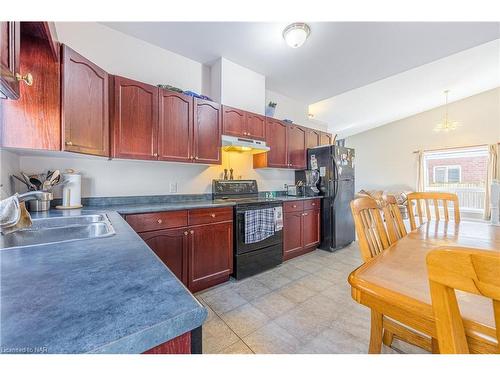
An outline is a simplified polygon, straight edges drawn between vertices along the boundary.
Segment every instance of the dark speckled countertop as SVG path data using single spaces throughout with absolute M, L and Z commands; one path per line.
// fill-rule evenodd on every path
M 68 211 L 51 210 L 33 217 L 76 215 L 88 213 L 106 213 L 117 233 L 112 237 L 0 250 L 0 273 L 1 314 L 0 353 L 32 352 L 51 353 L 140 353 L 198 327 L 205 321 L 207 314 L 206 310 L 119 215 L 136 213 L 168 211 L 198 208 L 232 206 L 232 202 L 214 202 L 204 196 L 199 199 L 168 199 L 161 197 L 91 198 L 84 209 Z M 318 198 L 279 196 L 277 200 L 284 201 Z
M 140 353 L 202 325 L 207 315 L 206 310 L 158 258 L 117 212 L 102 210 L 109 218 L 116 232 L 114 236 L 105 238 L 0 250 L 1 278 L 1 316 L 0 353 L 32 352 L 63 353 Z M 46 214 L 50 216 L 70 214 L 95 213 L 95 210 L 53 211 Z

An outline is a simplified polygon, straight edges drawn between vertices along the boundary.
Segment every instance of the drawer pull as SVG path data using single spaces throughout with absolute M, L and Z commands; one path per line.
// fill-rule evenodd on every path
M 162 223 L 162 219 L 157 219 L 157 223 L 160 224 Z
M 315 206 L 317 204 L 314 202 L 313 201 L 312 206 Z
M 296 205 L 292 205 L 293 209 L 294 208 L 298 207 Z
M 185 231 L 184 234 L 186 237 L 188 235 L 188 231 Z
M 210 216 L 213 218 L 217 217 L 216 216 L 215 212 L 214 214 L 213 212 Z
M 190 234 L 194 234 L 194 230 L 190 230 Z
M 303 213 L 303 216 L 307 216 L 309 214 L 307 213 Z

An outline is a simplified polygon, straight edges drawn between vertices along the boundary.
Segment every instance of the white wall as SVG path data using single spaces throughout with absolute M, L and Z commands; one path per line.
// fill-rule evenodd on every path
M 93 22 L 56 22 L 55 25 L 58 38 L 60 42 L 66 44 L 110 73 L 116 75 L 120 75 L 154 85 L 161 84 L 169 84 L 187 90 L 202 92 L 204 78 L 203 75 L 208 73 L 201 63 L 195 61 L 153 45 L 141 40 L 122 33 L 103 25 Z
M 173 194 L 170 190 L 170 184 L 177 183 L 177 194 L 188 194 L 211 193 L 211 187 L 212 179 L 222 178 L 224 168 L 234 168 L 234 179 L 257 179 L 260 191 L 275 190 L 283 190 L 283 183 L 294 184 L 294 172 L 283 170 L 255 170 L 251 168 L 252 162 L 252 155 L 248 153 L 223 152 L 222 166 L 212 166 L 150 161 L 110 160 L 103 158 L 66 153 L 60 153 L 56 156 L 46 156 L 42 153 L 20 157 L 20 168 L 28 173 L 57 169 L 63 170 L 72 168 L 82 173 L 82 197 L 99 196 L 125 196 Z M 60 198 L 60 192 L 56 190 L 54 195 Z
M 19 156 L 9 151 L 0 149 L 0 199 L 3 199 L 13 194 L 19 187 L 15 185 L 14 181 L 9 177 L 13 174 L 18 174 L 20 167 L 20 160 Z
M 273 117 L 280 120 L 289 119 L 298 124 L 325 131 L 328 130 L 327 124 L 322 122 L 309 119 L 308 114 L 308 105 L 285 95 L 270 90 L 266 90 L 265 106 L 271 101 L 277 103 L 275 113 Z
M 424 150 L 495 143 L 500 141 L 500 87 L 450 104 L 449 109 L 450 120 L 459 122 L 460 126 L 456 130 L 446 133 L 438 133 L 433 130 L 436 124 L 441 121 L 444 111 L 444 107 L 440 107 L 357 134 L 346 139 L 346 146 L 355 148 L 356 162 L 356 190 L 365 189 L 415 189 L 416 183 L 416 157 L 413 151 L 420 149 Z

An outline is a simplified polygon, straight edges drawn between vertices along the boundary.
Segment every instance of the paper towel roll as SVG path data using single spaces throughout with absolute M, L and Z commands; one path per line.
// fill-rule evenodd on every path
M 67 207 L 81 207 L 81 174 L 71 171 L 72 172 L 67 171 L 69 172 L 63 173 L 63 178 L 66 182 L 63 188 L 63 202 L 62 206 Z

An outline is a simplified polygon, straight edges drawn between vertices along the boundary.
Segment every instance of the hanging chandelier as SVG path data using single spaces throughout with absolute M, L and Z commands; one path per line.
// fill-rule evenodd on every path
M 448 103 L 448 98 L 449 90 L 445 90 L 444 92 L 446 100 L 445 101 L 445 114 L 443 120 L 435 126 L 434 131 L 439 132 L 448 132 L 454 130 L 459 126 L 458 122 L 449 120 Z

